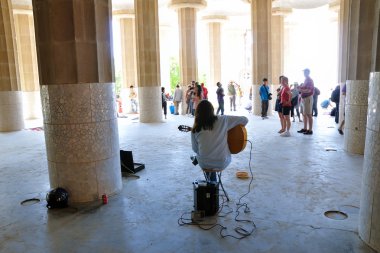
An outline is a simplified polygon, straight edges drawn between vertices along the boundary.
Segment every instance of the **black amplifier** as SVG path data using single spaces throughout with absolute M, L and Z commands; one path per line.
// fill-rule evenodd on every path
M 205 216 L 211 216 L 217 213 L 217 212 L 219 208 L 219 183 L 217 182 L 208 182 L 204 180 L 197 180 L 193 182 L 194 196 L 194 207 L 195 211 L 204 213 Z

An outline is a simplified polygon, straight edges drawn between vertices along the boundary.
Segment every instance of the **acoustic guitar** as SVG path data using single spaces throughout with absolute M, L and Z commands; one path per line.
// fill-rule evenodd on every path
M 247 132 L 245 126 L 241 125 L 238 125 L 228 131 L 227 141 L 228 143 L 229 149 L 231 154 L 235 154 L 239 153 L 243 150 L 245 149 L 246 145 L 247 136 Z M 178 129 L 183 132 L 188 132 L 192 130 L 192 128 L 188 126 L 184 125 L 179 125 Z

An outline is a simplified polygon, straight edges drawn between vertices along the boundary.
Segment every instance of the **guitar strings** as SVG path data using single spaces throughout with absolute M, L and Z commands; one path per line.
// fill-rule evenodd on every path
M 184 215 L 191 215 L 191 212 L 186 212 L 181 215 L 177 222 L 180 226 L 189 225 L 199 226 L 198 227 L 203 230 L 210 230 L 216 227 L 220 227 L 219 233 L 222 238 L 230 237 L 239 240 L 247 237 L 253 234 L 257 227 L 253 220 L 247 219 L 239 219 L 240 209 L 244 208 L 243 213 L 249 213 L 251 212 L 247 202 L 242 203 L 241 200 L 250 193 L 253 180 L 253 174 L 251 166 L 252 154 L 253 146 L 251 140 L 244 140 L 250 143 L 249 162 L 249 167 L 251 178 L 248 187 L 248 191 L 239 198 L 236 204 L 237 208 L 235 212 L 236 212 L 235 219 L 236 222 L 243 223 L 252 228 L 248 229 L 241 226 L 234 227 L 235 232 L 238 236 L 231 234 L 223 234 L 223 232 L 229 228 L 226 227 L 216 221 L 210 223 L 210 219 L 203 219 L 195 221 L 190 218 L 185 218 Z M 226 197 L 223 195 L 219 195 L 222 199 L 222 203 L 219 208 L 217 217 L 225 217 L 229 214 L 233 212 L 233 209 L 229 207 L 225 200 Z M 230 209 L 225 213 L 222 213 L 222 210 L 227 207 Z

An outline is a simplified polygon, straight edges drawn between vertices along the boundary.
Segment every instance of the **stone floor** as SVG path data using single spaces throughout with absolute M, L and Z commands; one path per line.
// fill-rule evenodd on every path
M 200 252 L 369 252 L 375 252 L 362 242 L 358 235 L 358 218 L 363 157 L 349 154 L 342 150 L 343 137 L 337 133 L 336 125 L 330 117 L 322 114 L 316 119 L 314 135 L 305 136 L 295 132 L 302 127 L 301 123 L 293 123 L 291 138 L 278 137 L 279 124 L 277 116 L 271 116 L 267 121 L 242 111 L 238 113 L 247 115 L 250 121 L 247 127 L 249 140 L 253 142 L 251 166 L 253 177 L 250 193 L 241 200 L 249 205 L 250 211 L 238 217 L 253 220 L 257 227 L 253 234 L 245 239 L 221 238 L 219 226 L 207 231 L 194 226 L 178 226 L 178 220 L 183 214 L 187 219 L 193 207 L 193 195 L 192 182 L 203 177 L 199 168 L 192 165 L 189 159 L 191 153 L 190 134 L 177 131 L 178 124 L 192 124 L 193 118 L 169 115 L 165 123 L 151 124 L 140 124 L 134 115 L 119 119 L 120 145 L 122 149 L 133 151 L 135 162 L 145 163 L 146 169 L 138 173 L 140 178 L 123 178 L 123 189 L 120 194 L 110 197 L 107 205 L 96 203 L 87 206 L 71 207 L 60 210 L 47 210 L 45 196 L 49 189 L 44 132 L 28 130 L 0 134 L 0 252 Z M 248 192 L 249 181 L 236 178 L 235 173 L 239 170 L 249 171 L 250 144 L 243 152 L 233 157 L 233 161 L 223 174 L 224 185 L 231 199 L 224 212 L 232 208 L 234 212 L 221 217 L 208 218 L 207 222 L 220 224 L 228 228 L 221 233 L 239 236 L 234 230 L 239 225 L 249 230 L 249 224 L 234 221 L 237 200 L 242 195 Z M 348 219 L 340 220 L 329 219 L 323 214 L 330 209 L 347 213 Z M 29 198 L 39 198 L 41 202 L 31 205 L 20 205 L 22 201 Z M 334 147 L 337 151 L 325 151 Z

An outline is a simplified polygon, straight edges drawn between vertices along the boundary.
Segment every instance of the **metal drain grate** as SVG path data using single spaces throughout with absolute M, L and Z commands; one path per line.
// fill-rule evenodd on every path
M 35 204 L 40 202 L 40 199 L 34 198 L 30 198 L 32 199 L 27 199 L 21 202 L 20 204 L 24 206 L 27 206 Z
M 331 219 L 338 220 L 344 220 L 348 218 L 348 215 L 345 213 L 344 212 L 331 210 L 332 211 L 326 211 L 324 214 L 326 217 Z

